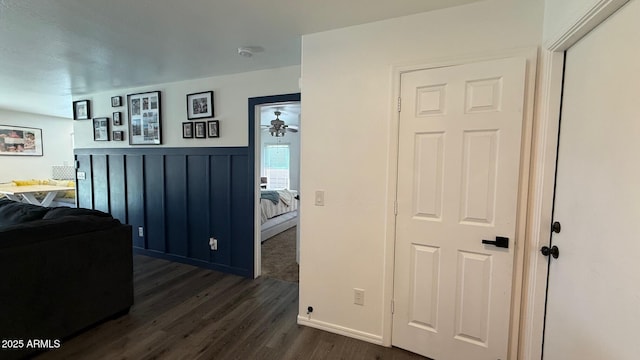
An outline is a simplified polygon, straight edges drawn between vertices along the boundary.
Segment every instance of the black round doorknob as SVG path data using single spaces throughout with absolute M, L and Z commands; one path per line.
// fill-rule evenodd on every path
M 552 231 L 555 233 L 560 233 L 561 231 L 561 226 L 560 222 L 556 221 L 552 224 Z
M 559 256 L 559 251 L 558 247 L 554 245 L 550 248 L 546 246 L 543 246 L 540 251 L 545 256 L 549 256 L 550 254 L 553 258 L 557 259 Z

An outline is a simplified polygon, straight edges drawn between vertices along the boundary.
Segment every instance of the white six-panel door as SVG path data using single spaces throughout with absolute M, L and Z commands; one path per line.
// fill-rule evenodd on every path
M 506 59 L 404 73 L 401 77 L 402 108 L 400 116 L 397 201 L 398 205 L 395 255 L 394 290 L 393 345 L 439 360 L 452 359 L 507 359 L 513 266 L 514 259 L 523 115 L 524 84 L 526 59 Z M 509 249 L 483 244 L 482 240 L 495 240 L 496 236 L 509 238 Z
M 640 317 L 640 191 L 640 7 L 639 0 L 629 2 L 567 51 L 553 219 L 561 223 L 561 232 L 552 236 L 552 244 L 559 248 L 559 258 L 550 260 L 543 358 L 547 360 L 630 360 L 640 359 L 639 325 Z

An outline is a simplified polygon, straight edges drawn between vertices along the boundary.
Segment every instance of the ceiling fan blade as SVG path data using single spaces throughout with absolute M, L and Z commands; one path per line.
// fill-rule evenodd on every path
M 287 127 L 287 132 L 297 133 L 299 130 L 299 129 L 292 127 Z

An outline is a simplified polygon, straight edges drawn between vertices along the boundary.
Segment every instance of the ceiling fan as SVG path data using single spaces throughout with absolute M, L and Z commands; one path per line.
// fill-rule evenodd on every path
M 279 137 L 284 136 L 286 132 L 298 133 L 299 129 L 295 126 L 287 125 L 284 121 L 279 119 L 279 117 L 282 113 L 279 111 L 275 111 L 276 119 L 270 121 L 270 125 L 261 125 L 265 131 L 268 131 L 272 136 Z

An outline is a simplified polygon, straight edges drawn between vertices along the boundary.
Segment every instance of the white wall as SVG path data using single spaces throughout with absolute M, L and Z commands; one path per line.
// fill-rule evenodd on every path
M 46 179 L 51 178 L 51 165 L 73 165 L 74 160 L 72 146 L 73 121 L 69 119 L 0 109 L 0 125 L 10 125 L 42 129 L 43 143 L 43 156 L 0 156 L 0 183 L 8 182 L 15 179 Z
M 509 49 L 539 47 L 542 38 L 543 0 L 492 0 L 459 7 L 304 36 L 302 66 L 302 102 L 304 129 L 301 133 L 301 190 L 303 199 L 314 199 L 314 190 L 325 190 L 325 207 L 315 207 L 312 201 L 301 201 L 301 252 L 299 318 L 307 321 L 307 306 L 315 307 L 310 319 L 315 325 L 375 342 L 382 342 L 384 316 L 390 311 L 383 307 L 383 295 L 386 291 L 386 254 L 393 239 L 387 237 L 387 214 L 393 194 L 387 194 L 390 137 L 388 131 L 394 115 L 393 66 L 430 63 L 479 55 L 483 56 Z M 365 306 L 353 305 L 353 291 L 355 287 L 365 289 Z
M 161 90 L 162 132 L 162 147 L 215 147 L 248 146 L 248 98 L 252 97 L 294 93 L 299 92 L 300 65 L 280 68 L 206 78 L 98 93 L 74 98 L 74 100 L 90 99 L 91 103 L 91 117 L 111 117 L 114 111 L 122 111 L 123 126 L 111 128 L 111 130 L 125 130 L 125 141 L 93 142 L 92 120 L 74 121 L 75 148 L 129 147 L 126 95 L 149 91 Z M 187 122 L 186 94 L 214 90 L 215 118 L 220 121 L 220 137 L 203 139 L 182 139 L 182 122 Z M 124 106 L 116 108 L 111 107 L 111 96 L 122 96 Z

